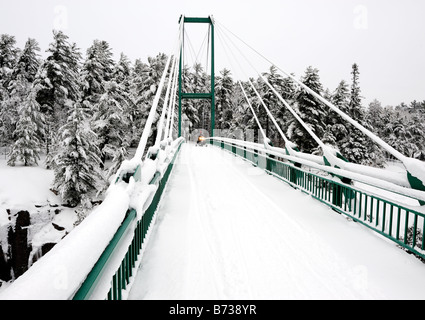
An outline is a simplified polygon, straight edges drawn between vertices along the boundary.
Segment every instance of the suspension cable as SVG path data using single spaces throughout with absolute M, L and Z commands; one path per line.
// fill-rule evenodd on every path
M 252 106 L 242 85 L 240 81 L 238 79 L 238 82 L 241 88 L 247 102 L 250 108 L 252 113 L 253 113 L 254 119 L 255 119 L 258 126 L 265 142 L 267 142 L 267 138 L 268 139 L 261 125 L 257 116 L 256 115 L 255 111 Z
M 245 98 L 253 114 L 254 119 L 255 119 L 258 126 L 263 137 L 264 142 L 267 143 L 269 139 L 268 139 L 266 134 L 259 121 L 255 111 L 251 104 L 247 95 L 240 80 L 238 80 L 238 82 L 241 88 Z M 226 45 L 224 43 L 227 41 L 223 38 L 222 40 L 221 30 L 217 28 L 217 34 L 219 39 L 223 46 L 223 48 L 228 59 L 233 69 L 233 64 L 227 52 Z M 237 65 L 239 66 L 240 70 L 246 76 L 238 60 L 233 53 L 234 52 L 230 50 L 230 52 L 235 60 Z M 260 95 L 258 97 L 262 103 L 263 107 L 268 111 L 267 107 L 264 103 Z M 249 82 L 252 86 L 252 84 L 248 77 Z M 270 112 L 266 113 L 270 116 Z M 286 137 L 283 138 L 286 139 Z
M 358 129 L 391 154 L 402 162 L 408 158 L 396 150 L 377 136 L 363 126 L 355 120 L 350 117 L 333 104 L 318 94 L 285 70 L 283 70 L 274 63 L 267 58 L 256 50 L 242 39 L 236 35 L 222 24 L 216 20 L 218 24 L 224 28 L 236 38 L 240 41 L 262 58 L 282 72 L 287 76 L 294 81 L 304 89 L 342 117 L 345 120 L 351 124 Z
M 233 42 L 228 36 L 229 40 L 247 62 L 264 82 L 273 92 L 277 97 L 291 113 L 304 128 L 318 144 L 323 150 L 325 147 L 324 143 L 322 142 L 312 130 L 300 117 L 286 101 L 276 90 L 262 74 L 256 69 L 239 48 Z M 277 126 L 277 127 L 280 133 L 282 131 L 281 130 L 279 126 Z M 272 117 L 272 121 L 277 125 L 275 122 L 273 115 Z
M 164 85 L 164 84 L 168 71 L 171 60 L 171 55 L 169 55 L 166 64 L 155 96 L 142 134 L 140 141 L 133 158 L 139 160 L 141 160 L 144 154 L 146 147 L 147 141 L 150 135 L 153 121 L 155 117 L 156 111 Z M 180 37 L 179 36 L 174 46 L 179 44 Z M 181 28 L 182 23 L 179 27 Z
M 178 79 L 178 68 L 180 61 L 179 57 L 178 59 L 177 57 L 177 62 L 175 68 L 175 72 L 173 81 L 173 85 L 171 97 L 168 110 L 166 128 L 165 126 L 164 140 L 172 136 L 170 135 L 169 137 L 169 132 L 173 132 L 172 131 L 169 127 L 173 125 L 172 120 L 172 109 L 174 112 L 176 96 Z
M 174 77 L 176 61 L 177 60 L 175 56 L 174 56 L 172 65 L 168 81 L 167 89 L 160 118 L 157 130 L 157 134 L 155 142 L 155 147 L 158 147 L 162 136 L 164 125 L 164 121 L 166 113 L 167 113 L 169 96 L 170 94 L 172 81 Z

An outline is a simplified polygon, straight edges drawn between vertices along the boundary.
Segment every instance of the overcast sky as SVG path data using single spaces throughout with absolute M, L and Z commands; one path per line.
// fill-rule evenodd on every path
M 322 84 L 333 91 L 341 80 L 351 81 L 351 66 L 355 61 L 360 67 L 360 82 L 365 106 L 376 97 L 385 105 L 396 105 L 402 102 L 409 103 L 413 100 L 425 100 L 425 1 L 421 0 L 228 0 L 158 0 L 152 1 L 134 0 L 0 0 L 0 33 L 7 33 L 15 36 L 19 47 L 23 46 L 28 37 L 36 38 L 44 54 L 52 38 L 52 29 L 62 29 L 82 50 L 83 54 L 95 39 L 107 40 L 113 49 L 116 57 L 123 51 L 131 60 L 138 58 L 143 60 L 160 52 L 171 53 L 178 29 L 178 20 L 181 14 L 188 16 L 212 16 L 281 68 L 294 73 L 299 79 L 309 65 L 319 69 Z M 232 69 L 222 50 L 226 43 L 221 43 L 216 31 L 216 73 L 225 66 Z

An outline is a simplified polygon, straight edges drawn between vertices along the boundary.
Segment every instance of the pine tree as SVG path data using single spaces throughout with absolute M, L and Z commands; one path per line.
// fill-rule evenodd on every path
M 127 133 L 129 122 L 127 110 L 128 106 L 127 102 L 128 98 L 121 86 L 114 81 L 110 81 L 105 84 L 105 93 L 100 98 L 94 109 L 93 122 L 94 130 L 98 137 L 97 142 L 101 155 L 102 165 L 104 165 L 107 158 L 114 158 L 117 150 L 123 146 L 123 139 L 127 137 Z
M 68 37 L 62 31 L 53 31 L 54 38 L 47 51 L 49 55 L 40 67 L 34 80 L 34 84 L 37 88 L 37 99 L 46 118 L 46 133 L 45 137 L 46 157 L 46 165 L 49 169 L 53 160 L 56 137 L 59 127 L 65 124 L 69 112 L 74 102 L 79 101 L 80 97 L 79 68 L 79 61 L 81 56 L 75 44 L 71 45 L 68 41 Z
M 186 99 L 182 99 L 182 117 L 184 120 L 182 126 L 186 123 L 190 132 L 196 128 L 200 121 L 199 111 L 195 107 L 193 100 Z M 182 71 L 183 75 L 182 80 L 182 92 L 193 92 L 193 89 L 191 80 L 192 74 L 191 74 L 188 66 L 184 66 Z
M 260 92 L 260 86 L 259 81 L 255 81 L 252 77 L 247 82 L 242 84 L 245 90 L 247 96 L 255 113 L 257 116 L 263 129 L 264 127 L 265 121 L 267 114 L 262 105 L 255 91 Z M 258 142 L 262 139 L 257 122 L 255 120 L 251 110 L 247 104 L 244 108 L 248 110 L 247 113 L 249 114 L 249 118 L 247 119 L 246 128 L 247 131 L 253 130 L 253 136 L 248 138 L 253 140 L 253 142 Z M 246 102 L 246 98 L 244 96 L 244 103 Z M 251 87 L 254 86 L 255 90 Z
M 16 80 L 20 76 L 24 76 L 26 80 L 31 84 L 34 80 L 39 67 L 40 67 L 40 48 L 38 43 L 35 39 L 29 38 L 25 44 L 24 48 L 18 57 L 15 65 L 11 73 L 11 81 Z
M 348 124 L 334 111 L 330 110 L 327 114 L 326 121 L 326 131 L 322 140 L 322 142 L 331 146 L 336 149 L 340 149 L 340 145 L 348 133 Z M 347 83 L 343 79 L 338 86 L 328 99 L 330 101 L 343 112 L 347 113 L 348 106 L 349 100 L 349 88 Z
M 349 105 L 348 110 L 348 115 L 356 121 L 361 122 L 364 120 L 364 111 L 362 105 L 361 99 L 362 99 L 360 86 L 359 83 L 359 66 L 355 63 L 352 67 L 352 78 L 351 93 Z
M 215 97 L 216 107 L 216 127 L 219 129 L 230 129 L 230 122 L 232 118 L 232 113 L 233 113 L 230 99 L 234 89 L 234 85 L 233 80 L 231 76 L 231 71 L 227 69 L 223 69 L 220 73 L 216 80 L 215 91 L 216 99 Z
M 369 105 L 365 118 L 367 122 L 371 127 L 373 132 L 379 136 L 381 136 L 383 132 L 383 129 L 385 125 L 385 121 L 383 117 L 384 111 L 384 110 L 380 102 L 376 99 L 374 99 Z
M 16 125 L 19 119 L 18 111 L 22 106 L 24 104 L 31 89 L 34 78 L 40 63 L 39 60 L 39 50 L 38 43 L 33 39 L 28 39 L 23 50 L 19 54 L 15 64 L 10 74 L 7 91 L 10 95 L 2 104 L 2 108 L 0 112 L 0 118 L 5 130 L 3 136 L 4 141 L 9 141 L 14 142 L 13 134 L 16 128 Z
M 12 146 L 12 148 L 7 165 L 14 166 L 17 161 L 23 162 L 24 166 L 37 165 L 40 158 L 39 153 L 41 145 L 41 140 L 39 135 L 41 124 L 43 117 L 40 111 L 40 107 L 36 99 L 36 94 L 35 90 L 31 90 L 20 110 L 20 116 L 14 133 L 16 141 Z
M 87 201 L 91 193 L 96 191 L 99 187 L 102 179 L 102 175 L 99 169 L 101 161 L 98 155 L 100 152 L 96 144 L 96 135 L 91 129 L 83 106 L 79 102 L 73 104 L 73 108 L 67 122 L 60 130 L 60 142 L 58 152 L 54 158 L 55 164 L 54 172 L 55 176 L 53 187 L 59 192 L 63 200 L 71 206 L 76 206 L 82 202 Z
M 283 109 L 283 105 L 275 94 L 267 84 L 263 81 L 259 81 L 260 85 L 260 94 L 263 101 L 270 111 L 276 120 L 277 119 L 282 118 Z M 271 66 L 268 72 L 262 74 L 267 80 L 270 85 L 274 87 L 277 92 L 282 92 L 283 82 L 283 77 L 277 73 L 277 70 L 275 66 Z M 268 137 L 273 140 L 277 137 L 277 130 L 274 126 L 269 116 L 265 113 L 263 113 L 263 118 L 261 122 L 266 133 Z
M 72 105 L 72 102 L 78 101 L 80 96 L 79 85 L 79 76 L 78 63 L 80 55 L 76 49 L 75 45 L 71 45 L 68 41 L 69 38 L 61 31 L 53 31 L 54 38 L 47 51 L 49 55 L 40 68 L 40 72 L 38 73 L 35 81 L 40 87 L 37 98 L 42 108 L 47 108 L 47 110 L 41 110 L 55 117 L 54 120 L 61 120 L 61 115 L 65 115 L 65 120 L 68 111 L 65 107 Z
M 90 48 L 87 49 L 86 58 L 85 62 L 83 64 L 81 72 L 82 97 L 83 101 L 87 101 L 93 105 L 97 103 L 100 97 L 104 92 L 104 82 L 111 80 L 113 68 L 114 68 L 114 62 L 112 58 L 112 54 L 111 49 L 106 41 L 95 40 Z
M 195 63 L 193 67 L 193 72 L 189 74 L 190 90 L 195 93 L 203 93 L 211 91 L 207 86 L 207 76 L 202 67 L 201 63 Z M 201 100 L 192 100 L 188 101 L 192 106 L 193 109 L 197 110 L 198 118 L 198 122 L 193 124 L 197 128 L 201 128 L 209 131 L 210 123 L 210 109 L 211 105 L 209 101 L 203 99 Z
M 340 150 L 342 154 L 349 162 L 353 162 L 359 164 L 369 165 L 373 164 L 371 153 L 376 150 L 370 140 L 358 129 L 351 125 L 347 127 L 349 132 L 341 144 Z M 364 126 L 368 126 L 365 120 L 365 112 L 362 106 L 361 98 L 361 92 L 359 82 L 359 69 L 357 64 L 353 64 L 352 69 L 352 80 L 350 98 L 347 113 L 350 117 Z
M 326 128 L 325 122 L 326 120 L 326 112 L 324 108 L 316 98 L 305 90 L 301 88 L 296 97 L 298 113 L 303 121 L 309 126 L 319 139 L 323 138 Z M 289 129 L 288 128 L 289 138 L 298 146 L 301 151 L 309 153 L 317 151 L 317 146 L 313 139 L 296 119 L 293 119 Z M 322 95 L 323 89 L 322 85 L 320 82 L 319 71 L 310 67 L 307 68 L 304 76 L 301 80 L 304 84 L 317 93 Z
M 120 58 L 116 64 L 115 65 L 112 73 L 112 77 L 116 82 L 122 84 L 126 90 L 127 90 L 129 86 L 131 70 L 131 64 L 127 56 L 123 53 L 121 53 Z
M 146 108 L 146 104 L 144 102 L 144 94 L 143 92 L 145 84 L 145 76 L 147 73 L 145 70 L 149 67 L 139 59 L 136 59 L 130 74 L 130 87 L 129 98 L 130 102 L 129 115 L 132 124 L 130 130 L 131 135 L 129 143 L 130 146 L 136 146 L 142 134 L 146 117 L 147 108 L 142 110 L 142 107 Z
M 142 110 L 142 126 L 146 121 L 155 96 L 158 89 L 159 83 L 165 68 L 166 62 L 168 58 L 166 54 L 160 53 L 155 57 L 148 57 L 148 66 L 143 70 L 144 74 L 143 76 L 144 78 L 142 94 L 139 101 L 141 106 L 137 106 Z M 154 140 L 156 136 L 156 121 L 153 126 L 151 131 L 152 133 L 148 141 L 149 144 L 153 144 Z M 158 119 L 160 115 L 163 104 L 162 97 L 161 99 L 156 114 L 156 119 Z
M 14 67 L 20 50 L 15 47 L 16 41 L 15 37 L 7 34 L 1 34 L 0 37 L 0 84 L 3 88 L 7 89 L 9 84 L 10 78 Z M 4 99 L 0 95 L 0 101 Z

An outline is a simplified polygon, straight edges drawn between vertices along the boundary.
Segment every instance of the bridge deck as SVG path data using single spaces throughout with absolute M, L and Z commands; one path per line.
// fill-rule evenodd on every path
M 317 201 L 247 163 L 214 147 L 196 147 L 185 143 L 175 166 L 161 205 L 157 220 L 133 286 L 128 295 L 128 299 L 425 299 L 425 264 L 374 233 L 336 213 Z

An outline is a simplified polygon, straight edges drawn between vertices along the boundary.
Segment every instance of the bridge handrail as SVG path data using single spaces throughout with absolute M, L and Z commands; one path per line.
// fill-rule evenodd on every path
M 305 193 L 322 202 L 336 211 L 345 215 L 367 227 L 421 258 L 425 260 L 425 238 L 423 234 L 425 230 L 425 207 L 405 204 L 376 193 L 371 192 L 344 182 L 335 177 L 326 177 L 322 175 L 304 170 L 290 162 L 298 162 L 308 166 L 315 163 L 287 156 L 279 152 L 269 150 L 262 145 L 233 139 L 215 137 L 209 139 L 213 145 L 220 147 L 225 150 L 248 161 Z M 331 170 L 329 173 L 339 174 L 344 173 L 344 170 L 335 171 Z M 276 158 L 281 158 L 290 161 L 284 162 Z
M 133 203 L 134 209 L 130 206 L 127 212 L 126 217 L 99 259 L 86 279 L 79 289 L 73 297 L 74 300 L 97 299 L 122 300 L 123 292 L 131 283 L 132 277 L 143 245 L 148 238 L 148 232 L 161 196 L 170 174 L 174 163 L 184 139 L 180 138 L 174 141 L 173 151 L 170 158 L 162 163 L 158 162 L 157 169 L 151 177 L 148 185 L 148 189 L 143 196 L 139 197 L 140 203 Z M 137 176 L 139 165 L 135 171 L 134 176 Z M 116 257 L 111 258 L 115 253 Z
M 391 176 L 384 174 L 382 169 L 361 166 L 354 164 L 348 164 L 349 170 L 324 165 L 323 157 L 298 152 L 294 155 L 287 155 L 285 149 L 267 146 L 266 148 L 263 144 L 222 137 L 211 137 L 205 139 L 211 141 L 221 141 L 243 147 L 250 148 L 259 152 L 287 160 L 293 163 L 298 163 L 327 173 L 336 176 L 341 176 L 356 181 L 391 192 L 411 198 L 420 201 L 425 201 L 425 192 L 420 190 L 411 189 L 406 179 L 392 172 Z M 359 173 L 362 171 L 367 174 Z

